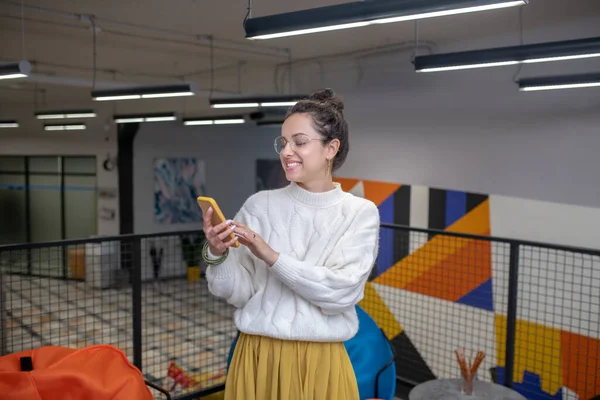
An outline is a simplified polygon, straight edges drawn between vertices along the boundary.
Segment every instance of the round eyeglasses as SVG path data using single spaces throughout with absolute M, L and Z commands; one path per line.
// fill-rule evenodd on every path
M 299 148 L 301 148 L 307 144 L 311 141 L 324 141 L 324 139 L 318 138 L 311 138 L 303 134 L 293 136 L 292 141 L 288 141 L 285 137 L 281 136 L 275 138 L 274 144 L 274 148 L 277 153 L 280 154 L 288 143 L 290 144 L 290 148 L 294 151 Z

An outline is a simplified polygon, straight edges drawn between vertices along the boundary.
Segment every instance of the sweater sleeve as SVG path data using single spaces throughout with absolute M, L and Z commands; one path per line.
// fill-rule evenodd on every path
M 224 299 L 236 308 L 242 308 L 254 294 L 254 290 L 252 277 L 254 274 L 254 260 L 253 256 L 246 246 L 241 245 L 237 248 L 233 247 L 229 248 L 229 255 L 223 263 L 213 266 L 209 265 L 206 271 L 206 275 L 209 291 L 214 295 Z M 245 204 L 234 219 L 244 224 L 248 224 L 250 217 Z
M 378 254 L 380 219 L 378 209 L 372 202 L 368 202 L 359 211 L 346 235 L 337 243 L 334 251 L 330 257 L 332 265 L 315 265 L 298 260 L 288 254 L 280 254 L 277 260 L 271 269 L 288 287 L 307 300 L 322 309 L 325 314 L 331 315 L 344 312 L 353 307 L 363 298 L 365 285 Z

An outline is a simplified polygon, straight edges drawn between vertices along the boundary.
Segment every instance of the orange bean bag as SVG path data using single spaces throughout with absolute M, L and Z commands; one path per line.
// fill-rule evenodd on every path
M 55 346 L 47 346 L 15 353 L 0 357 L 0 400 L 73 400 L 77 399 L 94 400 L 153 400 L 153 396 L 148 388 L 140 371 L 132 365 L 122 351 L 112 345 L 95 345 L 79 349 L 73 349 Z

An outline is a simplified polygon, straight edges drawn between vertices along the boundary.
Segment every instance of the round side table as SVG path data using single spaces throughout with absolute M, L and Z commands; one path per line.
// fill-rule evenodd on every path
M 525 397 L 511 389 L 497 384 L 481 381 L 475 381 L 473 393 L 470 395 L 463 394 L 461 389 L 462 379 L 439 379 L 425 382 L 413 388 L 409 394 L 409 400 L 435 400 L 439 399 L 450 400 L 477 400 L 481 399 L 490 400 L 526 400 Z

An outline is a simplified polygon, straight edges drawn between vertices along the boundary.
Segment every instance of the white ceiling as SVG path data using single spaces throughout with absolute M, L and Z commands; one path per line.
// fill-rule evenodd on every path
M 287 49 L 291 49 L 292 59 L 318 58 L 408 42 L 414 40 L 414 23 L 389 24 L 349 30 L 263 41 L 245 40 L 242 25 L 247 6 L 246 0 L 127 0 L 53 0 L 23 0 L 24 9 L 18 0 L 0 0 L 0 62 L 17 60 L 25 57 L 35 63 L 34 72 L 39 76 L 37 83 L 0 81 L 0 105 L 5 107 L 16 106 L 31 109 L 36 101 L 38 108 L 85 104 L 91 105 L 89 93 L 93 75 L 93 36 L 89 20 L 78 20 L 74 14 L 93 14 L 97 21 L 96 87 L 104 87 L 110 84 L 148 83 L 152 84 L 193 81 L 206 90 L 211 87 L 210 35 L 214 36 L 213 87 L 216 93 L 230 93 L 262 86 L 272 92 L 273 81 L 263 82 L 253 76 L 271 77 L 275 66 L 288 61 Z M 419 41 L 444 47 L 448 44 L 482 38 L 504 37 L 514 33 L 514 42 L 506 45 L 518 43 L 519 21 L 515 8 L 426 20 L 419 22 Z M 600 0 L 530 0 L 530 4 L 522 9 L 523 25 L 526 32 L 545 27 L 566 25 L 600 14 Z M 306 0 L 299 2 L 276 0 L 254 0 L 252 17 L 346 2 L 329 0 Z M 23 10 L 25 36 L 23 41 L 21 14 Z M 191 103 L 198 107 L 206 107 L 206 96 L 203 103 Z

